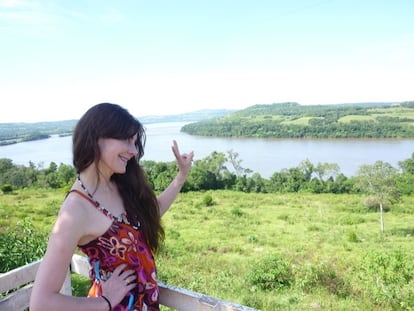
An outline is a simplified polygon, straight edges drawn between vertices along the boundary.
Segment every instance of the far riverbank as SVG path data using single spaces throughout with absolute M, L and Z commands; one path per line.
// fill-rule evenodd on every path
M 414 139 L 394 140 L 395 139 L 379 140 L 306 140 L 225 138 L 193 136 L 179 131 L 184 122 L 174 122 L 172 123 L 158 123 L 146 125 L 147 131 L 147 141 L 145 151 L 144 160 L 151 160 L 159 162 L 168 162 L 174 160 L 170 147 L 173 139 L 177 140 L 182 152 L 194 150 L 196 159 L 200 159 L 209 155 L 214 151 L 226 153 L 230 150 L 238 152 L 242 167 L 250 169 L 265 178 L 269 178 L 274 172 L 298 166 L 300 162 L 307 159 L 314 164 L 323 163 L 337 163 L 340 168 L 340 172 L 349 177 L 355 175 L 361 165 L 374 163 L 379 160 L 386 162 L 398 168 L 398 162 L 410 158 L 414 150 Z M 0 158 L 11 158 L 15 164 L 29 165 L 29 161 L 37 165 L 41 163 L 46 167 L 52 162 L 58 163 L 72 164 L 71 145 L 71 136 L 60 137 L 55 135 L 47 139 L 20 143 L 6 146 L 0 146 Z

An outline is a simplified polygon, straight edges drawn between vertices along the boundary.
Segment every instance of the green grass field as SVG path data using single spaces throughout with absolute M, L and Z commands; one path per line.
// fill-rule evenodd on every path
M 414 310 L 414 258 L 413 254 L 414 224 L 414 197 L 405 197 L 385 214 L 385 234 L 380 234 L 379 214 L 375 211 L 369 211 L 364 204 L 364 197 L 359 195 L 305 194 L 251 194 L 229 191 L 181 193 L 168 213 L 163 218 L 166 234 L 164 245 L 157 258 L 160 281 L 165 283 L 202 293 L 222 299 L 264 310 Z M 61 191 L 41 190 L 23 190 L 10 195 L 0 195 L 0 227 L 3 232 L 10 230 L 20 219 L 29 218 L 38 229 L 50 229 L 65 194 Z
M 369 109 L 369 115 L 348 115 L 339 119 L 338 122 L 343 122 L 345 123 L 353 121 L 376 121 L 378 118 L 386 116 L 389 117 L 398 117 L 404 119 L 410 119 L 414 123 L 414 113 L 411 109 L 399 107 L 396 107 L 387 109 L 381 108 Z

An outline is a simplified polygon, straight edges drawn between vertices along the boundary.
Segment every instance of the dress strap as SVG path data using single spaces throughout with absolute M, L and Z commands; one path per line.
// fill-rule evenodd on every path
M 76 189 L 72 189 L 67 193 L 66 197 L 71 193 L 75 193 L 79 195 L 91 203 L 95 208 L 101 212 L 106 216 L 113 221 L 114 219 L 113 215 L 96 201 L 92 200 L 89 196 L 82 192 Z
M 71 193 L 73 192 L 76 193 L 81 196 L 87 200 L 96 207 L 97 207 L 100 205 L 94 201 L 87 196 L 87 195 L 80 191 L 76 189 L 72 189 L 67 193 L 66 197 Z

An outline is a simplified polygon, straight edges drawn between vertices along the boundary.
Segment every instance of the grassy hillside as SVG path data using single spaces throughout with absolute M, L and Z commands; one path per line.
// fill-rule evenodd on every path
M 406 197 L 385 214 L 385 234 L 381 237 L 378 212 L 366 209 L 363 196 L 353 195 L 269 194 L 250 194 L 228 191 L 181 193 L 163 220 L 166 231 L 165 244 L 157 259 L 160 278 L 163 282 L 263 310 L 302 310 L 311 309 L 334 310 L 414 310 L 414 256 L 412 252 L 414 233 L 414 197 Z M 11 195 L 0 194 L 0 227 L 2 232 L 10 230 L 16 222 L 27 217 L 31 219 L 38 230 L 50 229 L 64 194 L 61 190 L 41 190 L 23 190 Z
M 182 130 L 190 134 L 210 136 L 259 137 L 285 138 L 414 138 L 414 102 L 396 104 L 387 103 L 377 104 L 309 105 L 300 105 L 296 103 L 282 103 L 267 105 L 255 105 L 222 117 L 185 125 Z

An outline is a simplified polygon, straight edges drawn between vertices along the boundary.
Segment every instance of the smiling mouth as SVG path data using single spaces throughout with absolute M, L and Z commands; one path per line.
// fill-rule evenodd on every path
M 127 163 L 129 159 L 130 158 L 128 158 L 121 156 L 120 155 L 120 159 L 124 162 Z

